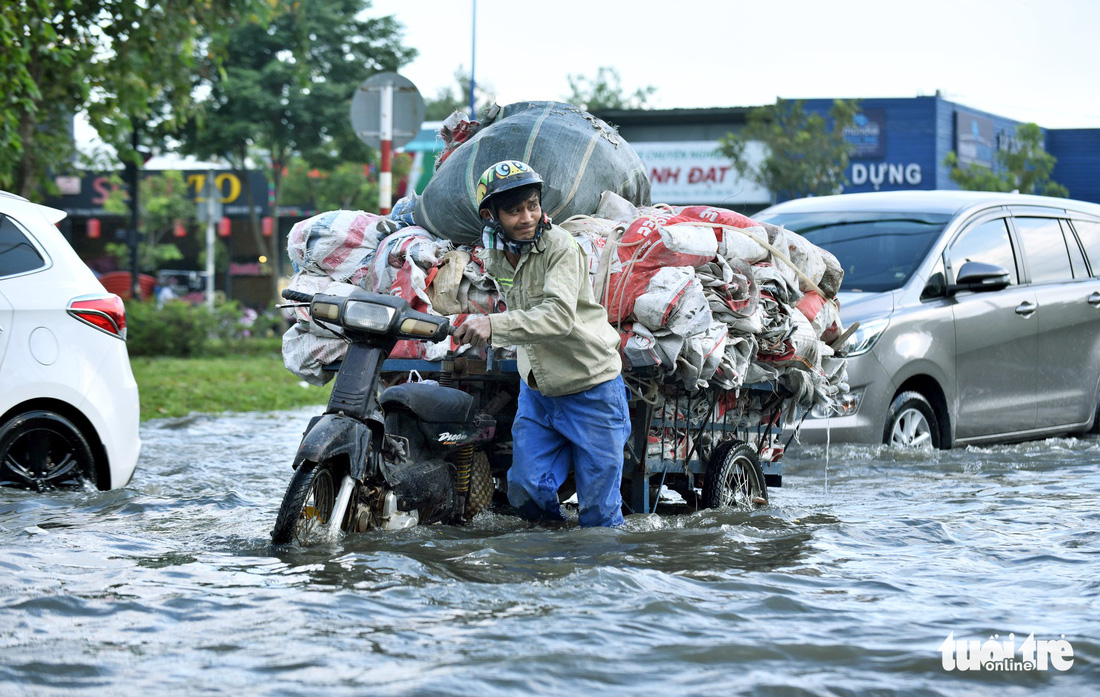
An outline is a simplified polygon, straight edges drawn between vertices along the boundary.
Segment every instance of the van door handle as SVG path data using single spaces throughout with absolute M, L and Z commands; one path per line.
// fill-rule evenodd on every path
M 1038 306 L 1030 302 L 1025 301 L 1015 308 L 1015 314 L 1022 316 L 1028 316 L 1035 312 Z
M 1094 292 L 1088 297 L 1087 303 L 1095 307 L 1100 306 L 1100 292 Z

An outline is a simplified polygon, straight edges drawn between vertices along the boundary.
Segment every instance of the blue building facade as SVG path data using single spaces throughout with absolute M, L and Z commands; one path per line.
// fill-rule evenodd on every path
M 961 164 L 973 164 L 997 170 L 996 151 L 1014 147 L 1016 127 L 1022 122 L 954 103 L 937 96 L 912 98 L 860 100 L 861 112 L 856 127 L 848 132 L 848 138 L 855 149 L 848 172 L 849 185 L 844 192 L 908 189 L 957 189 L 944 162 L 948 152 L 955 151 Z M 1068 188 L 1072 198 L 1100 202 L 1100 129 L 1043 129 L 1047 150 L 1058 160 L 1052 178 Z M 832 100 L 808 100 L 805 107 L 823 113 L 828 111 Z
M 859 100 L 861 111 L 855 127 L 845 134 L 854 149 L 846 175 L 849 182 L 844 193 L 910 189 L 957 189 L 944 162 L 949 152 L 955 151 L 961 164 L 972 164 L 997 170 L 996 151 L 1014 147 L 1016 127 L 1022 122 L 955 103 L 937 95 L 908 98 L 871 98 Z M 708 141 L 715 149 L 722 134 L 739 132 L 745 125 L 748 107 L 721 109 L 600 112 L 596 114 L 619 127 L 621 134 L 646 158 L 646 150 L 659 143 L 665 152 L 681 143 L 685 152 L 700 152 Z M 1100 203 L 1100 129 L 1044 129 L 1039 125 L 1044 134 L 1046 150 L 1058 160 L 1051 179 L 1067 187 L 1072 198 Z M 735 198 L 723 191 L 721 200 L 702 200 L 708 193 L 698 190 L 695 201 L 669 200 L 665 202 L 730 205 L 749 212 L 771 202 L 759 200 L 759 194 Z M 826 115 L 834 101 L 830 99 L 801 100 L 807 109 Z M 749 192 L 742 184 L 737 190 Z M 662 171 L 655 162 L 654 171 Z

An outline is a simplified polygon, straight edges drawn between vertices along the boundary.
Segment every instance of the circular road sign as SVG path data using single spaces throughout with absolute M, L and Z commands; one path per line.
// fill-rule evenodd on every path
M 358 87 L 352 100 L 350 111 L 351 123 L 357 136 L 368 145 L 376 149 L 381 148 L 383 93 L 387 87 L 392 87 L 392 147 L 396 148 L 405 145 L 418 135 L 425 113 L 425 102 L 416 86 L 408 79 L 394 72 L 383 72 L 371 76 Z

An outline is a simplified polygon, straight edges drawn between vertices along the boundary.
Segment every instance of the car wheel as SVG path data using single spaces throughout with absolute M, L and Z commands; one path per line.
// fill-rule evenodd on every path
M 940 434 L 938 420 L 929 402 L 919 393 L 910 391 L 899 394 L 890 406 L 884 434 L 884 443 L 891 446 L 910 448 L 928 447 L 940 449 Z
M 59 414 L 46 410 L 36 410 L 15 416 L 0 425 L 0 485 L 34 489 L 40 491 L 57 488 L 68 488 L 80 486 L 86 481 L 96 485 L 96 473 L 92 451 L 86 439 L 73 423 Z

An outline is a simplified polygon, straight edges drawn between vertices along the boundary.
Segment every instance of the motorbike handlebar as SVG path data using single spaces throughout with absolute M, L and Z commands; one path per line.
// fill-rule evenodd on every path
M 311 294 L 305 293 L 287 288 L 283 290 L 281 294 L 284 299 L 296 302 L 311 303 L 313 299 L 313 295 Z

